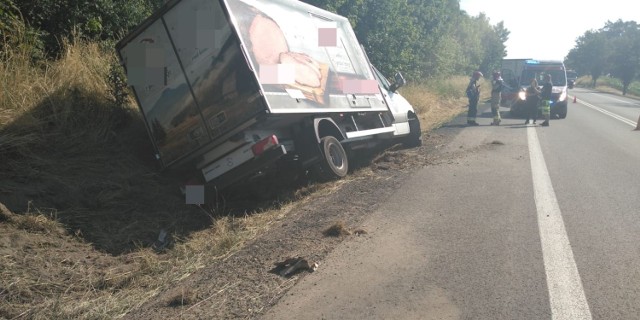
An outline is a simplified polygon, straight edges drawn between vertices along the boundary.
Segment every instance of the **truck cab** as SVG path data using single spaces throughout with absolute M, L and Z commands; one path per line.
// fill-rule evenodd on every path
M 405 136 L 403 139 L 405 144 L 409 146 L 420 146 L 422 143 L 420 135 L 421 135 L 420 123 L 413 107 L 397 90 L 407 83 L 400 72 L 396 72 L 394 78 L 394 82 L 389 81 L 379 70 L 372 65 L 373 72 L 374 76 L 378 82 L 382 93 L 392 113 L 394 120 L 393 126 L 395 127 L 394 136 Z

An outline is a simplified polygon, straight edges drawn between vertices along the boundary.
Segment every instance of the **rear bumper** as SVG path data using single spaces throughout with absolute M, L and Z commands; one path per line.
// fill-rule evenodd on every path
M 278 145 L 273 148 L 266 151 L 258 157 L 255 157 L 228 171 L 207 183 L 207 188 L 212 187 L 220 190 L 255 174 L 261 169 L 265 168 L 274 163 L 287 153 L 284 145 Z

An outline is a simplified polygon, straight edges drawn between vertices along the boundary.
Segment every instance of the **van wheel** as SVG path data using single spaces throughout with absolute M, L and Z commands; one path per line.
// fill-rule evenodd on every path
M 409 119 L 410 132 L 405 138 L 403 142 L 404 146 L 409 148 L 418 147 L 422 145 L 422 134 L 419 120 L 417 117 Z
M 343 178 L 348 174 L 348 159 L 347 154 L 340 142 L 333 136 L 322 137 L 320 144 L 322 155 L 322 160 L 313 170 L 316 176 L 321 180 L 327 180 Z

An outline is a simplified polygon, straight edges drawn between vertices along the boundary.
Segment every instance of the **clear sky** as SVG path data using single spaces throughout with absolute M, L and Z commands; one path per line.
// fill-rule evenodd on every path
M 627 21 L 633 20 L 640 23 L 640 3 L 635 0 L 537 0 L 533 1 L 513 0 L 460 0 L 460 8 L 472 16 L 477 16 L 480 12 L 484 12 L 493 26 L 503 20 L 506 29 L 510 31 L 509 39 L 506 43 L 507 58 L 529 58 L 563 60 L 571 49 L 575 46 L 576 39 L 588 30 L 596 30 L 604 27 L 606 21 L 616 21 L 620 19 Z

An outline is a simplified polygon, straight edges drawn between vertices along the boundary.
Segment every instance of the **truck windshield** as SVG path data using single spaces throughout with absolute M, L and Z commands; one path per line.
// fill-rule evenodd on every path
M 375 75 L 378 81 L 385 89 L 389 90 L 390 86 L 390 83 L 386 78 L 378 69 L 373 66 L 372 66 Z
M 523 70 L 520 82 L 521 85 L 529 85 L 532 79 L 536 79 L 540 85 L 544 82 L 544 77 L 546 74 L 550 74 L 552 78 L 552 82 L 554 86 L 566 86 L 566 75 L 565 70 L 561 69 L 556 70 L 552 69 L 540 70 L 530 69 L 528 70 Z

